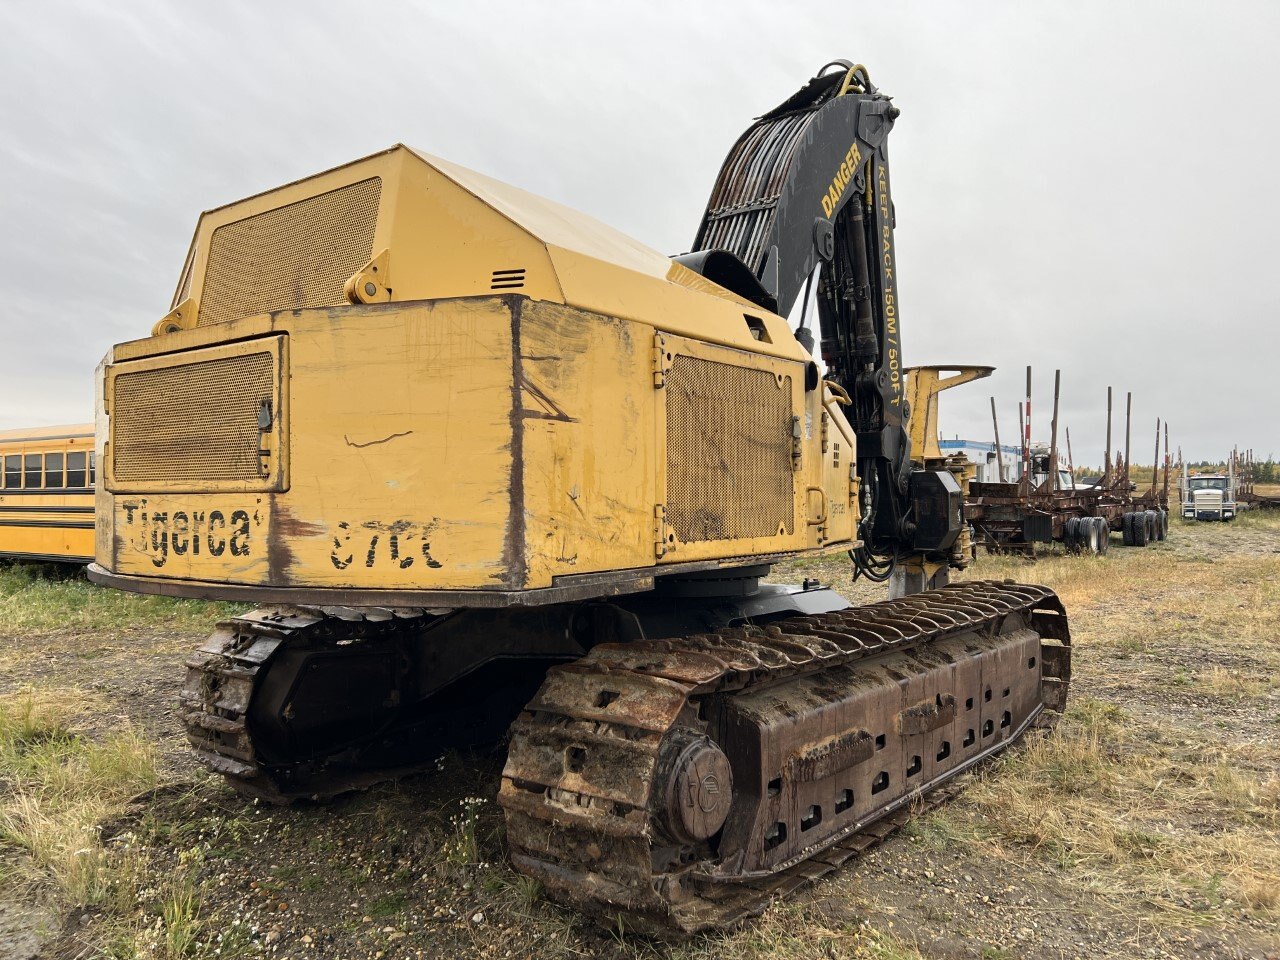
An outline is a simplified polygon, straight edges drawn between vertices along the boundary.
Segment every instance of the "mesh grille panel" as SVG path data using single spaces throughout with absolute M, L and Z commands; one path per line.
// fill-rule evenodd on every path
M 667 426 L 667 520 L 682 542 L 776 536 L 780 527 L 792 531 L 794 514 L 791 421 L 791 379 L 785 377 L 781 388 L 771 373 L 677 355 L 666 380 Z
M 345 302 L 343 283 L 371 259 L 380 198 L 381 179 L 376 177 L 219 227 L 212 236 L 199 309 L 199 325 L 214 323 L 270 311 L 341 304 Z
M 119 375 L 115 381 L 115 404 L 111 419 L 114 480 L 123 483 L 198 483 L 212 481 L 262 481 L 258 456 L 259 441 L 258 416 L 261 401 L 273 397 L 274 363 L 271 353 L 254 353 Z

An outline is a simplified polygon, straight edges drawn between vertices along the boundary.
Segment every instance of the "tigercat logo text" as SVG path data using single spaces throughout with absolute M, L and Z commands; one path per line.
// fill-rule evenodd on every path
M 854 141 L 841 164 L 821 201 L 822 208 L 826 217 L 830 218 L 838 205 L 840 198 L 862 161 L 862 156 L 858 144 Z
M 257 510 L 228 508 L 220 509 L 186 509 L 160 510 L 149 508 L 147 500 L 122 503 L 125 525 L 124 534 L 134 548 L 146 554 L 155 567 L 164 567 L 171 555 L 197 557 L 203 554 L 216 558 L 225 555 L 238 558 L 249 557 L 254 543 L 254 529 L 261 526 L 261 516 Z

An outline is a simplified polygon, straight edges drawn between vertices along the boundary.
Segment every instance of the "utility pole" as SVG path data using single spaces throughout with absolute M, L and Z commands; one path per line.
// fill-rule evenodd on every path
M 1022 403 L 1017 404 L 1019 429 L 1019 464 L 1020 468 L 1025 459 L 1024 440 L 1025 433 L 1024 420 L 1024 408 Z M 1026 474 L 1020 469 L 1019 483 L 1023 482 Z
M 1166 420 L 1164 427 L 1164 470 L 1163 497 L 1167 509 L 1169 487 L 1170 460 L 1169 449 L 1168 424 Z

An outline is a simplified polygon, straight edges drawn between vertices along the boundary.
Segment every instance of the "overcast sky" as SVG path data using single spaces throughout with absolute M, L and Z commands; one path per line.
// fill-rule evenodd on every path
M 997 396 L 1003 437 L 1014 438 L 1026 364 L 1035 366 L 1035 432 L 1047 439 L 1053 369 L 1063 369 L 1063 412 L 1077 464 L 1101 461 L 1106 385 L 1135 392 L 1135 460 L 1149 463 L 1157 414 L 1189 458 L 1222 457 L 1234 444 L 1280 455 L 1277 394 L 1280 199 L 1275 98 L 1280 86 L 1280 3 L 785 3 L 779 2 L 501 3 L 43 2 L 5 2 L 0 15 L 0 428 L 90 420 L 93 368 L 111 343 L 141 337 L 166 310 L 199 212 L 402 141 L 582 210 L 669 254 L 687 250 L 724 154 L 753 117 L 779 103 L 833 57 L 860 61 L 903 111 L 889 143 L 898 218 L 898 274 L 906 362 L 997 365 L 994 378 L 950 393 L 941 411 L 944 436 L 990 438 L 989 395 Z

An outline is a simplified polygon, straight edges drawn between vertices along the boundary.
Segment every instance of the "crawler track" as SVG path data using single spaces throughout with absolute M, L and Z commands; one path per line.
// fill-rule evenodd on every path
M 955 778 L 1034 727 L 1051 725 L 1065 705 L 1070 671 L 1068 630 L 1060 602 L 1044 587 L 975 581 L 884 603 L 668 639 L 599 644 L 576 661 L 553 668 L 514 726 L 500 793 L 513 862 L 557 898 L 632 929 L 691 932 L 738 922 L 881 840 L 921 808 L 937 804 L 956 790 Z M 201 758 L 242 793 L 277 803 L 331 796 L 424 768 L 448 733 L 439 722 L 400 709 L 415 696 L 404 650 L 434 614 L 425 610 L 280 607 L 258 610 L 223 623 L 190 661 L 181 700 L 188 736 Z M 306 701 L 286 700 L 316 658 L 336 657 L 341 668 Z
M 354 731 L 335 729 L 331 750 L 302 757 L 277 745 L 277 758 L 252 728 L 251 712 L 263 695 L 262 683 L 267 667 L 282 651 L 315 648 L 375 650 L 393 664 L 398 655 L 396 645 L 406 630 L 422 622 L 428 615 L 425 610 L 401 608 L 312 608 L 282 607 L 259 609 L 222 623 L 187 662 L 188 674 L 180 695 L 181 712 L 187 735 L 199 758 L 212 770 L 224 776 L 238 792 L 281 805 L 300 799 L 332 797 L 418 768 L 418 763 L 401 768 L 361 770 L 358 755 L 375 747 L 390 726 L 364 716 Z
M 905 822 L 917 801 L 932 805 L 947 797 L 946 783 L 1035 726 L 1052 725 L 1064 708 L 1069 680 L 1069 634 L 1058 598 L 1046 587 L 974 582 L 874 605 L 669 640 L 600 645 L 576 663 L 555 668 L 515 726 L 500 794 L 513 861 L 560 899 L 634 930 L 691 932 L 732 923 L 761 912 L 770 900 L 834 869 Z M 899 773 L 907 775 L 890 789 L 889 770 Z M 700 834 L 699 814 L 713 817 Z

